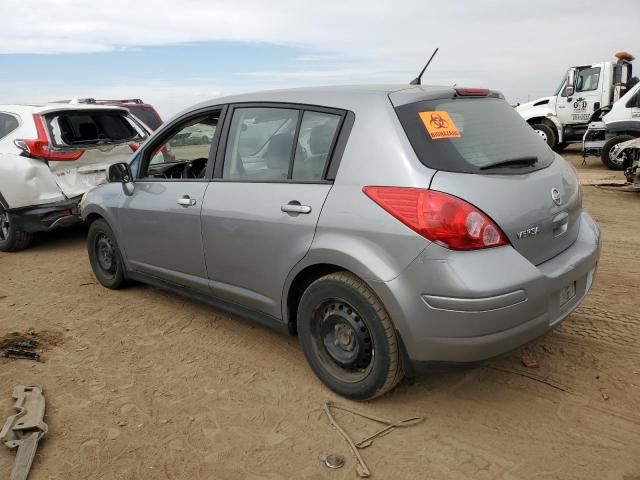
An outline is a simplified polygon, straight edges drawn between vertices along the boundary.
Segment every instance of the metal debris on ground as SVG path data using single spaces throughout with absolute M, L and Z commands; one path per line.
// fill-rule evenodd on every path
M 413 417 L 398 421 L 394 421 L 371 415 L 329 401 L 325 403 L 324 410 L 329 420 L 332 425 L 348 443 L 357 462 L 357 472 L 360 477 L 369 477 L 371 473 L 358 450 L 371 446 L 374 440 L 388 434 L 396 428 L 412 426 L 424 421 L 424 417 Z M 341 410 L 352 414 L 381 424 L 384 426 L 371 435 L 357 442 L 354 441 L 350 436 L 336 421 L 331 411 L 332 409 Z
M 320 460 L 329 468 L 335 469 L 340 468 L 345 465 L 345 461 L 343 457 L 335 455 L 321 455 Z
M 40 361 L 40 355 L 34 350 L 40 343 L 36 340 L 30 339 L 26 341 L 22 340 L 9 343 L 1 350 L 4 356 L 9 358 L 26 359 Z
M 10 449 L 18 448 L 10 480 L 26 480 L 33 462 L 39 441 L 47 435 L 48 427 L 44 421 L 45 407 L 45 399 L 41 388 L 36 386 L 15 386 L 12 397 L 16 400 L 14 408 L 18 411 L 15 415 L 9 417 L 0 431 L 0 440 Z

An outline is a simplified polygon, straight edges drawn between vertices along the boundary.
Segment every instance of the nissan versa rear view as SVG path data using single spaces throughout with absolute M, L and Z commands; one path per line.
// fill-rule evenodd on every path
M 90 223 L 88 246 L 91 265 L 99 281 L 108 288 L 119 289 L 128 281 L 138 281 L 164 288 L 298 336 L 309 364 L 320 379 L 336 393 L 356 399 L 370 399 L 391 390 L 408 373 L 419 371 L 433 362 L 472 362 L 498 355 L 527 343 L 555 327 L 581 303 L 593 283 L 600 254 L 599 228 L 583 209 L 579 182 L 572 167 L 549 148 L 498 92 L 488 90 L 414 85 L 310 88 L 240 95 L 199 104 L 160 127 L 127 162 L 109 167 L 109 182 L 85 193 L 80 204 L 82 217 Z M 198 142 L 184 141 L 197 131 Z

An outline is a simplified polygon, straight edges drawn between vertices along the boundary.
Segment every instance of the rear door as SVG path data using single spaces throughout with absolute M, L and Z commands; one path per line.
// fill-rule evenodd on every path
M 456 96 L 446 99 L 417 102 L 395 107 L 401 122 L 419 158 L 425 165 L 438 170 L 432 180 L 430 188 L 457 196 L 471 203 L 488 215 L 506 234 L 514 248 L 534 264 L 542 263 L 570 246 L 578 236 L 581 207 L 580 187 L 576 175 L 564 159 L 556 154 L 531 130 L 523 119 L 503 99 Z
M 78 159 L 63 161 L 49 161 L 49 167 L 55 176 L 57 185 L 68 198 L 80 196 L 89 189 L 106 181 L 106 171 L 111 164 L 128 161 L 132 154 L 147 137 L 149 133 L 123 109 L 83 109 L 81 110 L 65 110 L 46 114 L 44 118 L 53 149 L 77 153 Z
M 225 132 L 226 144 L 220 146 L 214 179 L 206 194 L 202 211 L 202 235 L 207 269 L 213 294 L 218 298 L 248 306 L 277 318 L 281 317 L 281 297 L 286 276 L 297 262 L 302 259 L 310 247 L 321 210 L 332 185 L 326 178 L 326 169 L 334 148 L 336 137 L 343 120 L 343 112 L 310 107 L 256 104 L 233 107 Z

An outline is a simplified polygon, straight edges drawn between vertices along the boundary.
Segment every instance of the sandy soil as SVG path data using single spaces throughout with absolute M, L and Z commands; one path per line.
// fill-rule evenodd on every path
M 562 326 L 530 346 L 470 369 L 436 373 L 406 381 L 390 394 L 367 404 L 355 404 L 336 397 L 315 378 L 305 362 L 296 340 L 147 286 L 137 285 L 115 293 L 97 285 L 88 264 L 83 228 L 42 235 L 34 248 L 18 254 L 0 254 L 0 339 L 33 329 L 42 342 L 43 363 L 0 358 L 0 422 L 12 411 L 11 391 L 15 384 L 41 384 L 45 389 L 50 436 L 40 445 L 31 480 L 80 479 L 356 479 L 355 465 L 346 445 L 329 424 L 321 409 L 325 401 L 334 400 L 393 420 L 422 414 L 425 423 L 389 434 L 362 452 L 375 478 L 492 479 L 640 479 L 640 310 L 637 290 L 640 283 L 640 195 L 585 186 L 584 203 L 603 230 L 603 254 L 597 280 L 587 300 Z M 606 171 L 595 157 L 585 167 L 577 154 L 568 154 L 587 184 L 622 179 L 622 173 Z M 323 452 L 344 455 L 348 463 L 340 470 L 327 470 L 317 459 Z M 375 427 L 341 414 L 337 416 L 358 438 Z M 15 455 L 4 447 L 0 448 L 0 477 L 7 478 Z M 539 369 L 525 369 L 519 362 L 524 352 L 541 362 Z M 520 375 L 517 370 L 549 380 L 550 385 Z

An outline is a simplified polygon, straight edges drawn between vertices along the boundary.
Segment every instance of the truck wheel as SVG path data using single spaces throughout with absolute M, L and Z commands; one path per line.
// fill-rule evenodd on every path
M 333 391 L 348 398 L 363 400 L 375 398 L 387 392 L 400 382 L 404 374 L 396 331 L 383 305 L 366 284 L 352 274 L 345 272 L 337 272 L 323 277 L 312 283 L 303 294 L 298 309 L 297 320 L 299 339 L 308 362 L 318 377 Z
M 123 262 L 113 233 L 109 225 L 104 220 L 100 219 L 91 223 L 88 233 L 88 251 L 90 263 L 94 273 L 99 282 L 105 287 L 112 289 L 119 289 L 124 286 L 126 280 Z
M 614 160 L 610 158 L 611 151 L 615 145 L 636 138 L 636 137 L 629 135 L 620 135 L 612 138 L 606 141 L 602 149 L 601 155 L 601 159 L 604 165 L 608 168 L 612 170 L 623 170 L 624 168 L 622 160 Z
M 0 251 L 7 252 L 13 252 L 25 249 L 32 243 L 33 237 L 32 233 L 25 232 L 10 223 L 8 212 L 6 210 L 4 205 L 0 201 Z
M 534 130 L 547 144 L 552 150 L 556 146 L 557 140 L 556 134 L 553 129 L 548 126 L 544 124 L 531 124 L 531 126 Z

